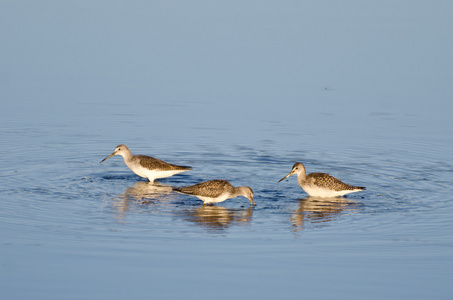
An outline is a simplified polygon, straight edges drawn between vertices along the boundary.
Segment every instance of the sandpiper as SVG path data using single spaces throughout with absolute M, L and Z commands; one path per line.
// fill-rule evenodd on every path
M 330 175 L 325 173 L 311 173 L 307 175 L 305 167 L 302 163 L 298 162 L 294 164 L 290 173 L 277 182 L 280 182 L 285 179 L 294 174 L 297 174 L 298 178 L 298 182 L 301 187 L 307 194 L 311 196 L 324 197 L 333 197 L 342 196 L 346 194 L 360 191 L 365 190 L 365 187 L 354 186 L 346 184 Z
M 228 199 L 233 198 L 240 196 L 243 196 L 249 199 L 251 205 L 257 205 L 253 199 L 253 192 L 251 188 L 246 186 L 235 187 L 225 180 L 212 180 L 210 181 L 202 182 L 194 185 L 178 188 L 173 188 L 174 191 L 190 195 L 195 196 L 202 200 L 204 204 L 210 204 L 222 202 Z
M 105 158 L 99 163 L 101 163 L 111 157 L 116 155 L 120 155 L 123 157 L 126 164 L 134 173 L 142 177 L 147 178 L 150 182 L 154 182 L 155 179 L 169 177 L 182 172 L 187 171 L 193 169 L 187 166 L 183 166 L 173 165 L 153 157 L 142 155 L 133 155 L 127 146 L 122 144 L 115 148 L 114 152 Z

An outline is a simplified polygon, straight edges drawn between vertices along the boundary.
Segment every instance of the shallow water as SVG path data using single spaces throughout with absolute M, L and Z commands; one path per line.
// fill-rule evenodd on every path
M 452 23 L 446 9 L 434 8 L 420 1 L 410 9 L 397 2 L 401 15 L 380 6 L 368 8 L 357 5 L 335 11 L 314 3 L 282 7 L 268 3 L 257 8 L 248 2 L 239 8 L 201 3 L 204 10 L 179 2 L 175 8 L 163 3 L 110 6 L 105 15 L 80 4 L 52 6 L 52 17 L 44 8 L 26 8 L 18 4 L 1 4 L 11 13 L 3 16 L 16 25 L 3 33 L 10 42 L 2 61 L 0 138 L 4 155 L 0 175 L 0 292 L 3 299 L 32 299 L 217 298 L 247 297 L 273 299 L 353 297 L 363 299 L 451 299 L 453 271 L 453 164 L 451 158 L 453 138 L 451 73 L 451 40 L 436 48 L 426 41 Z M 307 197 L 293 176 L 277 184 L 297 160 L 305 164 L 308 172 L 326 172 L 350 184 L 368 187 L 366 191 L 335 200 Z M 151 155 L 175 164 L 193 166 L 193 170 L 151 184 L 132 173 L 118 156 L 99 164 L 120 142 L 128 145 L 133 153 Z M 240 197 L 212 206 L 203 206 L 197 198 L 171 192 L 171 186 L 182 186 L 216 178 L 229 180 L 234 185 L 249 185 L 254 191 L 257 207 L 250 207 L 247 199 Z M 146 42 L 130 33 L 143 26 L 148 29 Z M 118 41 L 109 35 L 109 25 L 116 28 Z M 403 38 L 394 40 L 386 33 L 404 33 Z M 366 40 L 364 33 L 371 28 L 375 40 Z M 419 69 L 406 68 L 417 60 Z M 151 21 L 143 11 L 153 11 Z M 103 8 L 102 2 L 95 2 L 94 8 Z M 71 33 L 74 40 L 60 39 Z M 90 46 L 96 40 L 99 48 Z

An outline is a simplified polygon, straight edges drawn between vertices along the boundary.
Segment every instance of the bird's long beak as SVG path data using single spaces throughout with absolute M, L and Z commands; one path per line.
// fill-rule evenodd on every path
M 285 179 L 294 174 L 294 172 L 292 171 L 289 173 L 284 177 L 277 182 L 279 182 L 283 181 Z
M 99 162 L 101 163 L 111 157 L 115 155 L 117 153 L 115 152 L 114 152 L 108 156 L 101 161 Z
M 250 205 L 256 205 L 255 201 L 254 201 L 253 197 L 249 199 L 250 203 Z

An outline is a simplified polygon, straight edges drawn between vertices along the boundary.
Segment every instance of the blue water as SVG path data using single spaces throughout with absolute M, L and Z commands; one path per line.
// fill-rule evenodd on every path
M 382 1 L 378 3 L 323 1 L 286 2 L 256 1 L 213 1 L 51 2 L 2 1 L 0 5 L 2 52 L 0 59 L 0 137 L 3 153 L 0 176 L 0 298 L 5 299 L 205 299 L 209 298 L 314 299 L 350 298 L 367 299 L 450 299 L 453 295 L 453 182 L 452 59 L 453 41 L 450 36 L 452 4 L 448 1 Z M 309 172 L 326 172 L 350 184 L 366 186 L 367 190 L 336 201 L 307 198 L 294 177 L 277 184 L 297 160 L 305 164 Z M 133 153 L 150 155 L 175 164 L 192 166 L 194 170 L 160 180 L 152 186 L 129 170 L 119 156 L 98 164 L 121 143 L 128 145 Z M 170 192 L 171 186 L 182 186 L 213 179 L 225 179 L 236 185 L 247 185 L 253 188 L 257 207 L 250 207 L 247 199 L 240 197 L 212 206 L 203 206 L 197 198 Z

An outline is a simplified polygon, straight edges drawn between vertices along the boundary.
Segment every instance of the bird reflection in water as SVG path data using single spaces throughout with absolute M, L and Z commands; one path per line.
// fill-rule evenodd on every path
M 152 183 L 149 182 L 139 181 L 132 186 L 127 188 L 124 193 L 118 196 L 115 201 L 113 205 L 118 214 L 118 219 L 123 219 L 125 214 L 130 208 L 130 204 L 153 204 L 157 205 L 166 203 L 170 200 L 175 198 L 174 193 L 173 194 L 171 186 L 161 184 L 156 182 Z
M 185 216 L 185 220 L 189 221 L 206 228 L 211 231 L 217 231 L 225 229 L 232 225 L 245 225 L 249 224 L 252 219 L 253 207 L 251 207 L 240 209 L 230 209 L 220 206 L 202 205 L 204 206 L 198 206 L 192 209 L 184 211 Z
M 310 196 L 304 199 L 298 199 L 299 205 L 298 209 L 292 212 L 290 219 L 291 223 L 298 231 L 308 226 L 324 226 L 326 222 L 332 221 L 342 213 L 348 211 L 354 211 L 359 209 L 360 203 L 347 200 L 346 198 L 336 197 L 327 198 Z

